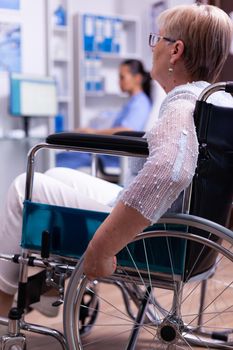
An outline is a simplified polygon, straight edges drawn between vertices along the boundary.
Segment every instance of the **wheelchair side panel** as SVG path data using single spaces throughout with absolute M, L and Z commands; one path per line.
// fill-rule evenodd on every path
M 146 240 L 141 240 L 130 243 L 127 248 L 118 253 L 118 262 L 120 265 L 133 268 L 136 265 L 139 270 L 148 270 L 155 272 L 172 275 L 184 275 L 185 261 L 187 241 L 180 239 L 169 237 L 158 237 L 154 237 Z M 187 228 L 186 226 L 176 225 L 166 225 L 156 224 L 145 231 L 153 230 L 157 230 L 161 231 L 166 230 L 173 230 L 186 232 Z
M 76 258 L 80 258 L 86 250 L 88 243 L 99 226 L 104 220 L 107 217 L 108 213 L 102 213 L 91 211 L 56 206 L 25 201 L 24 203 L 23 220 L 23 228 L 21 246 L 24 248 L 32 250 L 41 250 L 42 231 L 48 231 L 50 235 L 50 253 L 52 254 Z
M 23 228 L 21 246 L 32 251 L 40 251 L 43 231 L 48 231 L 50 235 L 50 253 L 56 255 L 78 259 L 82 256 L 86 249 L 89 242 L 97 229 L 109 214 L 81 209 L 77 209 L 25 201 L 23 215 Z M 147 270 L 149 266 L 152 271 L 172 274 L 173 273 L 183 275 L 186 249 L 186 244 L 185 240 L 173 238 L 159 238 L 155 237 L 146 240 L 145 242 L 141 241 L 133 242 L 121 251 L 117 256 L 119 265 L 126 267 L 133 267 L 137 266 L 138 269 Z M 173 229 L 186 230 L 185 226 L 180 227 L 168 225 L 156 224 L 146 230 L 158 230 Z M 173 266 L 170 265 L 173 260 Z

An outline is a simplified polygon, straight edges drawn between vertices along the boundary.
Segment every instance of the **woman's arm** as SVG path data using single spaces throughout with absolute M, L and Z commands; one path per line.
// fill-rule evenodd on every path
M 116 267 L 116 262 L 115 255 L 132 240 L 139 233 L 150 224 L 150 221 L 145 218 L 135 209 L 123 204 L 122 202 L 119 202 L 107 218 L 96 232 L 85 253 L 84 266 L 84 271 L 89 279 L 94 279 L 98 277 L 105 277 L 113 273 Z
M 114 270 L 116 266 L 115 254 L 126 245 L 151 222 L 156 222 L 166 211 L 180 194 L 190 183 L 194 174 L 197 161 L 198 151 L 198 146 L 193 117 L 194 103 L 185 99 L 181 101 L 177 100 L 169 105 L 164 116 L 148 136 L 149 152 L 149 156 L 143 168 L 138 174 L 131 184 L 125 189 L 120 197 L 120 201 L 105 221 L 96 232 L 87 249 L 84 266 L 84 270 L 89 278 L 101 277 L 110 275 Z

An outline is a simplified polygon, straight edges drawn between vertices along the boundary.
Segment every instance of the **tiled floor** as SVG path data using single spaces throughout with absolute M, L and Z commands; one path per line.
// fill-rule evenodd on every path
M 51 337 L 47 336 L 43 336 L 35 334 L 30 333 L 26 333 L 27 339 L 27 350 L 63 350 L 62 347 L 57 340 Z M 63 311 L 61 306 L 58 315 L 54 318 L 49 318 L 42 315 L 38 311 L 33 311 L 26 316 L 26 321 L 32 323 L 37 323 L 35 324 L 51 327 L 56 329 L 62 332 L 62 313 Z M 120 299 L 119 298 L 118 293 L 114 292 L 114 287 L 109 285 L 107 287 L 107 294 L 111 293 L 113 297 L 114 302 L 118 305 Z M 109 327 L 104 331 L 104 335 L 109 337 L 113 333 L 114 325 L 113 328 Z M 118 345 L 120 345 L 115 340 L 111 346 L 111 350 L 121 350 Z M 94 350 L 109 350 L 109 346 L 104 346 L 99 347 L 95 343 Z M 163 345 L 162 348 L 156 346 L 156 349 L 162 350 L 169 349 Z M 145 346 L 141 347 L 140 346 L 140 350 L 146 350 Z M 198 350 L 202 348 L 196 347 L 194 348 Z M 178 349 L 183 349 L 183 347 L 178 347 Z M 203 347 L 206 349 L 211 347 Z M 188 349 L 185 346 L 184 349 Z M 194 349 L 191 346 L 190 349 Z
M 43 336 L 29 332 L 27 334 L 26 332 L 27 339 L 28 345 L 27 343 L 27 348 L 31 350 L 39 350 L 43 349 L 56 350 L 62 350 L 62 347 L 57 340 L 52 337 L 48 336 Z M 58 330 L 63 333 L 62 320 L 62 307 L 60 307 L 60 309 L 59 313 L 57 317 L 48 317 L 44 316 L 37 311 L 33 311 L 29 313 L 26 317 L 26 321 L 30 323 L 34 323 L 46 327 L 50 327 Z
M 28 343 L 27 348 L 31 350 L 40 350 L 44 349 L 55 350 L 62 350 L 62 347 L 57 340 L 52 337 L 48 336 L 43 336 L 35 334 L 30 333 L 26 333 L 27 339 L 28 339 Z M 62 332 L 63 332 L 62 321 L 62 307 L 60 307 L 59 313 L 57 317 L 53 318 L 51 318 L 44 316 L 38 312 L 37 311 L 33 311 L 27 315 L 26 320 L 27 322 L 45 326 L 46 327 L 50 327 L 58 330 Z
M 121 293 L 117 287 L 109 284 L 101 284 L 98 287 L 98 294 L 101 295 L 101 304 L 103 308 L 99 310 L 100 313 L 98 317 L 97 325 L 102 327 L 98 327 L 87 336 L 89 344 L 87 348 L 93 350 L 122 350 L 122 342 L 125 344 L 123 333 L 120 327 L 124 327 L 129 327 L 128 320 L 125 319 L 125 308 L 123 313 L 118 313 L 121 309 L 120 303 L 122 299 Z M 206 303 L 211 308 L 206 310 L 207 323 L 212 320 L 215 321 L 213 315 L 218 310 L 223 310 L 222 318 L 224 328 L 226 323 L 233 326 L 232 309 L 232 302 L 231 304 L 233 290 L 232 287 L 233 283 L 232 278 L 232 264 L 225 264 L 223 259 L 223 266 L 217 270 L 213 278 L 210 279 L 208 286 L 208 291 Z M 64 350 L 57 340 L 49 336 L 39 335 L 30 333 L 26 333 L 27 339 L 27 350 L 40 350 L 44 349 L 55 350 Z M 33 323 L 56 329 L 62 332 L 63 307 L 61 306 L 58 314 L 55 318 L 51 318 L 44 316 L 37 311 L 33 311 L 26 316 L 26 322 Z M 190 283 L 190 294 L 188 289 L 185 297 L 184 304 L 183 315 L 192 319 L 195 314 L 193 307 L 195 307 L 199 295 L 199 291 Z M 170 295 L 169 291 L 165 291 L 162 289 L 157 289 L 155 293 L 161 305 L 169 306 Z M 209 302 L 216 295 L 216 291 L 219 296 L 217 304 L 212 306 Z M 136 350 L 149 350 L 145 343 L 138 346 Z M 103 336 L 107 344 L 97 345 L 98 341 Z M 156 343 L 156 350 L 168 350 L 168 346 L 157 347 Z M 176 349 L 195 349 L 192 347 L 179 347 Z M 222 283 L 220 278 L 224 277 L 224 283 Z M 207 345 L 204 349 L 210 349 Z M 126 328 L 126 337 L 128 333 Z M 98 332 L 98 338 L 97 336 L 96 329 Z M 197 350 L 202 348 L 196 347 Z M 192 297 L 188 298 L 189 294 Z M 98 340 L 93 342 L 93 339 Z M 111 347 L 109 346 L 110 341 Z M 130 330 L 131 332 L 131 323 Z

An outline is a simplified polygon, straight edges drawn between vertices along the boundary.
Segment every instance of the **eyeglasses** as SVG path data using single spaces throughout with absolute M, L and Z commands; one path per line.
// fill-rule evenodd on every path
M 176 40 L 163 36 L 153 33 L 150 33 L 149 38 L 149 46 L 151 47 L 155 47 L 158 42 L 162 39 L 163 39 L 170 42 L 176 42 Z

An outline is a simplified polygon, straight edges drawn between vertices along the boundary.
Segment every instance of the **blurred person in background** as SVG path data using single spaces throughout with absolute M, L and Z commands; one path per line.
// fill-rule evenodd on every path
M 150 114 L 152 106 L 152 90 L 150 73 L 145 70 L 142 61 L 135 59 L 129 59 L 124 61 L 120 64 L 119 71 L 119 84 L 122 92 L 128 94 L 129 98 L 120 111 L 116 114 L 111 122 L 110 127 L 100 129 L 99 126 L 93 127 L 79 128 L 74 131 L 81 133 L 111 135 L 117 132 L 126 131 L 142 131 L 144 130 Z M 67 167 L 76 169 L 81 167 L 90 166 L 91 162 L 91 155 L 86 153 L 66 152 L 62 152 L 56 155 L 56 166 L 61 167 L 65 166 Z M 115 167 L 119 167 L 119 158 L 106 155 L 102 155 L 98 157 L 102 160 L 104 166 Z M 99 121 L 101 127 L 104 120 Z M 106 118 L 108 118 L 108 113 L 106 113 Z

